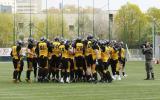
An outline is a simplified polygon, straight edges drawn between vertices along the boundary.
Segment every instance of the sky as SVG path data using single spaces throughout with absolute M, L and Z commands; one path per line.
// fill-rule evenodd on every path
M 146 12 L 148 8 L 153 7 L 155 7 L 160 8 L 160 0 L 95 0 L 93 1 L 95 1 L 95 7 L 97 8 L 108 9 L 108 1 L 109 1 L 110 7 L 109 5 L 110 10 L 118 10 L 120 7 L 128 2 L 138 5 L 143 12 Z M 48 0 L 48 7 L 54 7 L 58 8 L 60 3 L 63 1 L 61 0 Z M 92 2 L 93 0 L 83 0 L 79 0 L 80 4 L 80 6 L 84 7 L 91 6 L 92 6 L 93 3 Z M 78 0 L 62 0 L 64 1 L 64 5 L 69 4 L 76 5 L 78 4 Z M 46 6 L 45 1 L 47 0 L 42 0 L 43 9 L 44 7 L 45 9 L 45 4 Z

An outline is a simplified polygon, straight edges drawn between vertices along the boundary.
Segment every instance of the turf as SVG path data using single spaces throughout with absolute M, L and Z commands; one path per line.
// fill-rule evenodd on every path
M 114 81 L 114 82 L 110 84 L 105 83 L 92 84 L 86 83 L 82 83 L 62 84 L 50 83 L 45 84 L 35 83 L 29 84 L 24 81 L 25 77 L 25 70 L 24 70 L 22 78 L 24 82 L 17 84 L 12 83 L 12 72 L 13 70 L 12 63 L 0 63 L 0 100 L 160 100 L 160 66 L 155 64 L 154 68 L 155 72 L 156 80 L 149 80 L 147 81 L 143 80 L 145 77 L 144 62 L 129 62 L 128 61 L 126 70 L 128 75 L 129 76 L 125 79 L 120 80 L 122 81 Z

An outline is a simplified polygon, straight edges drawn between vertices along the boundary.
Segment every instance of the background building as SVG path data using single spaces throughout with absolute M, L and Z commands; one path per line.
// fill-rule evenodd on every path
M 0 6 L 0 12 L 5 13 L 12 13 L 12 6 L 9 6 L 5 5 L 7 6 L 1 5 Z
M 16 0 L 16 13 L 30 13 L 30 9 L 31 11 L 31 13 L 39 13 L 42 9 L 42 0 Z M 31 6 L 31 10 L 30 8 Z
M 14 12 L 14 0 L 0 0 L 0 9 L 1 11 L 0 12 Z

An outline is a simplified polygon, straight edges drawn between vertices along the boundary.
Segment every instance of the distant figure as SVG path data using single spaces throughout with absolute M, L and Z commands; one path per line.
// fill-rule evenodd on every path
M 23 70 L 24 63 L 23 60 L 22 49 L 22 45 L 23 45 L 22 41 L 18 40 L 20 41 L 17 41 L 16 45 L 12 46 L 12 50 L 10 54 L 11 55 L 14 67 L 13 77 L 13 81 L 14 83 L 21 82 L 21 74 Z
M 145 43 L 147 44 L 143 44 L 142 47 L 142 52 L 145 56 L 145 60 L 146 74 L 147 76 L 145 80 L 151 80 L 149 79 L 154 80 L 154 75 L 152 62 L 153 56 L 153 48 L 152 48 L 150 43 L 148 42 Z

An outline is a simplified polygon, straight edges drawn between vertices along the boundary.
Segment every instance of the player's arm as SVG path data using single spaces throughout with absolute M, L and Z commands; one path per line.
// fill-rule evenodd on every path
M 35 50 L 35 51 L 38 57 L 39 55 L 39 44 L 38 42 Z
M 32 51 L 31 53 L 31 49 L 33 48 L 33 45 L 29 44 L 27 50 L 27 52 L 25 53 L 27 53 L 34 56 L 35 55 Z
M 22 56 L 21 52 L 19 51 L 21 51 L 21 47 L 19 46 L 18 45 L 16 49 L 18 58 L 19 60 Z
M 12 51 L 11 50 L 10 56 L 13 57 Z

